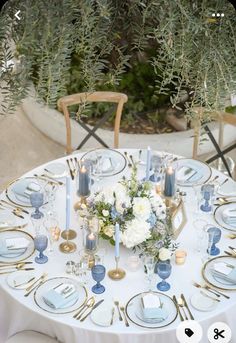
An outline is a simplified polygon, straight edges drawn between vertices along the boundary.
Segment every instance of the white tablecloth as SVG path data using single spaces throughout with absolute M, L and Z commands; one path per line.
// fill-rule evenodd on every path
M 33 295 L 24 298 L 24 292 L 11 289 L 7 284 L 5 276 L 1 276 L 0 297 L 1 301 L 0 312 L 0 343 L 4 343 L 6 338 L 19 331 L 26 330 L 33 330 L 40 331 L 57 338 L 62 342 L 71 343 L 79 342 L 84 343 L 168 343 L 177 342 L 175 331 L 180 322 L 179 316 L 170 326 L 160 329 L 146 329 L 139 327 L 132 323 L 128 329 L 116 316 L 113 326 L 108 328 L 95 325 L 89 317 L 82 323 L 72 318 L 73 314 L 55 315 L 43 311 L 34 303 Z M 236 309 L 236 292 L 229 292 L 231 299 L 220 298 L 221 302 L 213 312 L 199 312 L 191 306 L 189 298 L 197 290 L 193 286 L 193 281 L 202 283 L 201 270 L 202 262 L 196 250 L 196 242 L 193 225 L 195 200 L 194 193 L 191 188 L 185 188 L 187 195 L 186 203 L 187 223 L 177 240 L 182 248 L 188 252 L 186 263 L 182 266 L 178 266 L 172 261 L 172 273 L 168 281 L 171 285 L 171 289 L 166 294 L 170 296 L 184 293 L 194 317 L 203 326 L 204 336 L 201 343 L 207 342 L 207 329 L 213 322 L 222 321 L 228 323 L 231 327 L 234 338 L 236 335 L 236 328 L 233 322 L 235 317 Z M 105 293 L 96 296 L 96 300 L 105 298 L 109 300 L 118 299 L 123 306 L 133 295 L 147 290 L 147 285 L 142 268 L 136 272 L 127 271 L 127 276 L 121 281 L 111 281 L 107 275 L 102 282 L 106 288 Z M 69 276 L 65 272 L 65 265 L 68 260 L 78 261 L 78 252 L 82 247 L 82 232 L 79 227 L 77 215 L 71 207 L 71 223 L 73 228 L 77 230 L 78 235 L 75 241 L 77 245 L 77 251 L 71 254 L 62 254 L 56 247 L 54 253 L 49 256 L 49 262 L 43 265 L 34 264 L 38 275 L 46 271 L 50 277 L 57 276 Z M 56 203 L 56 208 L 59 216 L 61 229 L 65 227 L 65 187 L 61 186 L 57 194 Z M 107 250 L 104 264 L 108 270 L 114 267 L 114 250 L 108 243 L 100 240 L 100 246 L 104 246 Z M 125 248 L 121 248 L 121 256 L 120 265 L 126 270 L 127 256 L 132 253 Z M 222 238 L 219 245 L 222 252 L 228 247 L 230 241 L 226 237 L 227 231 L 222 229 Z M 105 182 L 115 183 L 123 176 L 120 174 L 115 177 L 107 178 Z M 77 201 L 75 180 L 73 183 L 73 203 Z M 25 175 L 43 172 L 43 165 Z M 209 223 L 216 225 L 212 215 L 204 215 Z M 90 290 L 94 282 L 91 278 L 87 286 L 89 293 L 93 294 Z M 128 166 L 122 173 L 128 176 L 130 172 Z M 33 234 L 30 223 L 26 229 Z M 220 174 L 219 180 L 224 180 L 225 176 Z M 155 276 L 154 289 L 159 276 Z M 139 152 L 134 150 L 132 154 L 137 156 Z M 65 157 L 58 160 L 65 163 Z M 144 175 L 145 167 L 139 173 Z M 213 177 L 217 172 L 213 171 Z M 1 197 L 5 198 L 4 192 Z M 236 341 L 235 337 L 232 342 Z

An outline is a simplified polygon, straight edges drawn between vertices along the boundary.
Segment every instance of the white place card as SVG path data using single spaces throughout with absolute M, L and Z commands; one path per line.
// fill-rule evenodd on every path
M 159 308 L 161 304 L 160 301 L 160 300 L 158 296 L 153 294 L 148 294 L 144 296 L 143 295 L 142 300 L 143 306 L 145 309 L 150 308 Z
M 9 250 L 14 249 L 20 249 L 27 248 L 29 244 L 29 242 L 26 238 L 22 238 L 18 237 L 20 238 L 9 238 L 5 240 L 6 244 L 6 248 Z
M 227 263 L 221 262 L 220 263 L 214 264 L 214 270 L 225 275 L 229 275 L 232 271 L 232 267 L 228 266 Z

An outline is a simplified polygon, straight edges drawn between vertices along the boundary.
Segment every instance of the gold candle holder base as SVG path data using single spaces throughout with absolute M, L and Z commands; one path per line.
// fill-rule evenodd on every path
M 166 206 L 172 214 L 175 211 L 179 204 L 179 200 L 178 202 L 176 202 L 174 197 L 165 197 L 165 202 Z
M 118 267 L 119 258 L 117 257 L 115 257 L 116 263 L 116 268 L 109 271 L 108 272 L 108 276 L 113 280 L 120 280 L 124 278 L 126 274 L 126 272 L 122 269 Z
M 77 235 L 76 231 L 75 231 L 71 229 L 67 230 L 62 231 L 61 236 L 62 238 L 66 240 L 70 240 L 75 239 Z
M 66 253 L 71 253 L 75 251 L 76 251 L 76 244 L 73 242 L 67 240 L 67 241 L 64 242 L 59 245 L 59 248 L 61 252 Z

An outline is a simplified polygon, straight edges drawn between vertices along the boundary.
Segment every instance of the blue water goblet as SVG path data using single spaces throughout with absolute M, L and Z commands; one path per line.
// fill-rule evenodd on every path
M 48 257 L 43 254 L 43 251 L 47 248 L 48 244 L 48 237 L 45 235 L 37 235 L 34 240 L 35 248 L 38 252 L 39 250 L 39 256 L 35 257 L 35 262 L 39 264 L 43 264 L 47 262 L 48 261 Z
M 213 207 L 212 203 L 212 199 L 214 194 L 214 185 L 207 184 L 202 186 L 201 191 L 203 199 L 203 203 L 200 207 L 203 212 L 211 212 Z
M 104 279 L 106 270 L 104 266 L 100 264 L 96 264 L 98 265 L 93 266 L 91 270 L 92 276 L 92 278 L 98 283 L 92 287 L 92 292 L 96 294 L 100 294 L 104 292 L 105 291 L 105 287 L 99 283 Z
M 157 289 L 161 291 L 168 291 L 170 288 L 170 284 L 165 281 L 170 275 L 171 273 L 172 268 L 170 263 L 167 261 L 159 261 L 157 265 L 157 273 L 162 280 L 162 281 L 157 284 Z
M 213 256 L 219 255 L 220 253 L 220 249 L 215 245 L 220 241 L 221 237 L 221 230 L 219 228 L 215 227 L 211 227 L 207 230 L 209 237 L 209 244 L 208 253 Z
M 44 215 L 43 213 L 39 211 L 39 208 L 43 205 L 44 199 L 44 194 L 39 192 L 34 192 L 30 194 L 30 202 L 32 206 L 33 207 L 35 208 L 35 212 L 32 213 L 31 216 L 32 217 L 35 219 L 39 219 L 43 217 Z

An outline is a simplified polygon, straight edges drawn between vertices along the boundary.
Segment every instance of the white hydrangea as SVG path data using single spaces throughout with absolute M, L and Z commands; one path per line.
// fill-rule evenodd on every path
M 103 230 L 104 234 L 108 236 L 108 237 L 112 237 L 114 234 L 115 230 L 114 225 L 108 225 L 104 227 Z
M 121 233 L 120 237 L 122 244 L 128 248 L 132 248 L 137 245 L 143 242 L 151 236 L 150 228 L 150 224 L 148 223 L 144 220 L 133 219 L 132 221 L 127 222 L 125 228 L 124 232 Z
M 137 198 L 133 198 L 133 213 L 135 217 L 142 220 L 146 220 L 150 217 L 151 211 L 151 205 L 149 199 L 145 197 L 135 197 Z
M 158 194 L 153 190 L 151 193 L 150 203 L 151 203 L 152 208 L 154 211 L 156 215 L 159 220 L 164 220 L 166 217 L 166 206 L 163 200 L 159 194 Z

